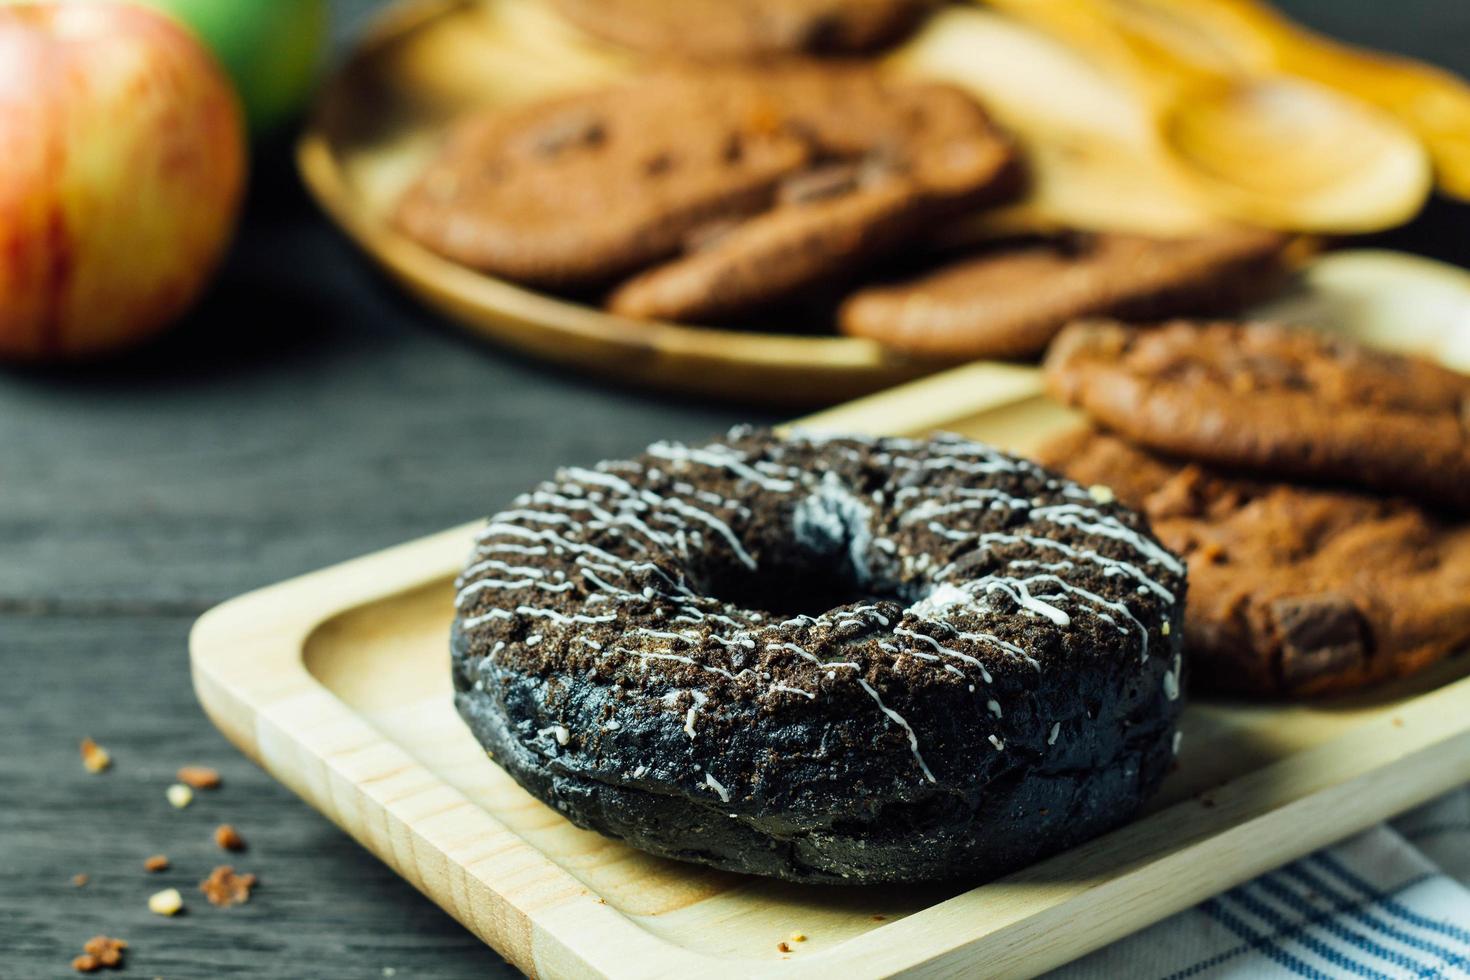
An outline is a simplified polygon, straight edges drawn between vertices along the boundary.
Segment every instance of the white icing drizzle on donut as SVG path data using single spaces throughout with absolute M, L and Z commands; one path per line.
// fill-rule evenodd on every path
M 692 741 L 696 738 L 695 723 L 699 709 L 708 701 L 708 697 L 704 692 L 696 690 L 690 690 L 694 703 L 686 710 L 684 729 Z
M 926 779 L 931 783 L 935 783 L 936 779 L 921 755 L 917 735 L 907 721 L 897 712 L 885 705 L 877 691 L 864 679 L 858 678 L 857 683 L 877 704 L 881 712 L 892 721 L 901 727 L 907 737 L 911 751 Z
M 670 442 L 660 442 L 649 447 L 647 451 L 649 455 L 685 464 L 693 463 L 729 471 L 760 486 L 766 490 L 781 493 L 793 491 L 797 486 L 792 480 L 769 478 L 758 469 L 747 465 L 742 454 L 730 447 L 714 444 L 701 448 L 693 448 Z
M 731 797 L 729 792 L 726 787 L 717 780 L 712 774 L 705 773 L 705 785 L 716 792 L 722 802 L 728 803 Z
M 1007 599 L 1018 612 L 1066 629 L 1077 615 L 1092 617 L 1123 635 L 1138 634 L 1142 660 L 1148 660 L 1148 631 L 1125 600 L 1111 600 L 1070 580 L 1081 567 L 1132 583 L 1129 594 L 1149 595 L 1172 606 L 1176 595 L 1150 569 L 1181 575 L 1184 565 L 1149 538 L 1121 521 L 1085 489 L 1049 477 L 1035 465 L 952 435 L 927 442 L 795 432 L 785 442 L 790 448 L 817 447 L 856 464 L 866 457 L 845 443 L 867 446 L 870 464 L 894 470 L 890 490 L 859 494 L 834 472 L 787 465 L 779 442 L 764 459 L 720 443 L 694 447 L 663 441 L 647 450 L 659 467 L 630 460 L 567 468 L 493 517 L 477 535 L 470 562 L 455 582 L 463 632 L 496 624 L 538 624 L 518 641 L 524 645 L 581 643 L 599 659 L 637 663 L 647 670 L 669 662 L 699 669 L 726 682 L 764 679 L 763 696 L 790 695 L 814 702 L 820 692 L 775 681 L 768 671 L 719 662 L 759 652 L 791 654 L 833 682 L 844 676 L 864 691 L 890 725 L 902 731 L 920 773 L 934 783 L 915 729 L 880 695 L 871 652 L 848 659 L 816 653 L 880 651 L 895 663 L 908 656 L 967 682 L 976 675 L 989 686 L 995 679 L 976 651 L 984 647 L 1041 671 L 1042 663 L 1023 647 L 965 621 L 1003 615 Z M 841 554 L 862 583 L 929 581 L 924 593 L 908 603 L 900 626 L 875 603 L 857 603 L 816 616 L 800 615 L 774 622 L 701 593 L 684 578 L 687 561 L 710 548 L 724 552 L 753 574 L 761 569 L 738 529 L 752 509 L 733 497 L 745 485 L 792 498 L 793 534 L 815 554 Z M 1011 473 L 1039 479 L 1066 504 L 1028 498 L 995 487 L 924 483 L 932 471 L 987 477 Z M 642 643 L 603 643 L 578 634 L 576 627 L 622 622 L 618 608 L 639 604 L 648 607 L 624 635 Z M 1132 555 L 1119 558 L 1042 534 L 1047 525 L 1115 542 Z M 955 546 L 942 553 L 906 553 L 888 534 L 926 532 Z M 694 741 L 707 692 L 687 688 L 693 700 L 682 718 L 684 733 Z M 999 697 L 986 694 L 975 704 L 999 724 L 1007 717 Z M 700 469 L 732 487 L 724 494 L 689 482 Z M 1167 697 L 1178 697 L 1178 663 L 1163 677 Z M 976 529 L 971 520 L 1004 521 L 1006 531 Z M 535 602 L 542 595 L 567 596 L 556 609 Z M 727 802 L 729 792 L 707 773 L 704 782 Z M 585 539 L 598 532 L 617 543 L 600 548 Z M 561 725 L 539 731 L 566 745 Z M 882 527 L 873 511 L 890 499 Z M 1055 745 L 1061 729 L 1052 723 L 1046 744 Z M 997 732 L 988 737 L 999 752 L 1006 742 Z
M 1163 676 L 1163 689 L 1168 700 L 1173 701 L 1178 699 L 1180 695 L 1180 680 L 1182 665 L 1182 657 L 1176 654 L 1171 668 Z

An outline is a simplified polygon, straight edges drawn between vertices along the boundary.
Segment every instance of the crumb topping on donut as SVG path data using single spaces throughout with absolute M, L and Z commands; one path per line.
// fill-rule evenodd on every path
M 618 767 L 625 781 L 641 781 L 651 765 L 666 774 L 677 762 L 649 756 L 648 718 L 690 747 L 688 779 L 722 808 L 759 791 L 761 765 L 739 731 L 753 709 L 776 726 L 815 711 L 851 724 L 815 748 L 793 736 L 791 752 L 907 751 L 913 779 L 930 784 L 976 778 L 990 769 L 947 749 L 970 729 L 987 752 L 1045 754 L 1088 726 L 1088 706 L 1063 704 L 1043 675 L 1117 663 L 1161 690 L 1147 696 L 1178 697 L 1179 676 L 1168 626 L 1183 611 L 1184 565 L 1154 539 L 1138 515 L 1028 462 L 953 435 L 925 441 L 796 432 L 784 437 L 740 427 L 724 441 L 695 446 L 659 442 L 637 459 L 566 468 L 489 519 L 457 584 L 457 684 L 493 695 L 527 675 L 544 679 L 549 696 L 518 724 L 526 748 L 563 766 Z M 733 756 L 728 768 L 700 742 L 713 739 Z

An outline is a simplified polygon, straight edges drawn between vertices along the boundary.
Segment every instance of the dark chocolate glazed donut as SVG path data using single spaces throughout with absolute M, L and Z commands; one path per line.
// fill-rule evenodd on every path
M 634 460 L 565 469 L 490 519 L 459 582 L 452 646 L 456 705 L 481 744 L 522 786 L 575 822 L 661 856 L 797 881 L 858 883 L 994 877 L 1129 820 L 1159 783 L 1177 750 L 1185 571 L 1133 511 L 1032 464 L 955 436 L 919 441 L 736 429 L 726 441 L 694 446 L 660 442 Z

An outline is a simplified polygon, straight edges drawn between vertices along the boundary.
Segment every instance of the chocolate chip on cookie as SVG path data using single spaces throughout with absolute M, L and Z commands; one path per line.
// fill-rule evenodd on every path
M 1293 688 L 1312 683 L 1321 678 L 1354 672 L 1364 667 L 1371 652 L 1369 635 L 1357 605 L 1351 598 L 1338 591 L 1314 596 L 1299 596 L 1276 600 L 1268 606 L 1281 643 L 1281 668 L 1284 684 Z
M 1057 438 L 1040 451 L 1041 461 L 1081 483 L 1109 487 L 1120 501 L 1143 511 L 1160 541 L 1187 560 L 1189 588 L 1184 628 L 1193 684 L 1204 690 L 1262 696 L 1299 696 L 1343 692 L 1419 671 L 1470 645 L 1470 523 L 1450 522 L 1406 500 L 1242 478 L 1157 456 L 1097 430 L 1080 430 Z
M 1230 311 L 1276 288 L 1287 269 L 1282 254 L 1290 238 L 1277 233 L 1250 229 L 1233 229 L 1191 238 L 1165 239 L 1110 233 L 1060 236 L 1053 239 L 993 248 L 906 280 L 863 288 L 844 302 L 838 318 L 846 334 L 872 338 L 887 346 L 922 355 L 952 357 L 1030 358 L 1039 355 L 1064 324 L 1077 317 L 1106 315 L 1137 319 Z
M 1400 494 L 1461 511 L 1470 509 L 1470 436 L 1463 413 L 1470 398 L 1470 378 L 1425 360 L 1369 349 L 1343 338 L 1309 330 L 1259 323 L 1173 323 L 1145 330 L 1106 321 L 1070 326 L 1053 345 L 1046 362 L 1047 385 L 1057 398 L 1086 412 L 1101 425 L 1153 450 L 1217 465 L 1307 481 L 1341 484 Z
M 831 54 L 871 50 L 903 34 L 931 4 L 926 0 L 553 0 L 558 11 L 577 26 L 605 40 L 657 54 L 707 58 L 737 58 L 788 53 Z

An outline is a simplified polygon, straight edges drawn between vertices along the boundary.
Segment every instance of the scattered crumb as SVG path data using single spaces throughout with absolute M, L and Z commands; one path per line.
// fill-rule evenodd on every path
M 73 875 L 71 881 L 74 887 L 84 887 L 90 880 L 90 876 L 85 873 L 78 873 Z
M 886 921 L 886 916 L 881 914 L 873 914 L 870 918 L 874 921 Z
M 126 941 L 101 935 L 97 935 L 87 941 L 84 946 L 84 952 L 72 960 L 72 968 L 79 972 L 90 973 L 102 968 L 117 968 L 121 966 L 123 951 L 128 945 Z
M 1392 724 L 1396 727 L 1404 727 L 1404 722 L 1401 717 L 1393 717 L 1392 720 Z
M 799 943 L 805 942 L 807 938 L 805 934 L 798 931 L 799 932 L 793 932 L 789 938 L 791 941 Z
M 169 888 L 153 894 L 148 900 L 148 907 L 151 912 L 163 916 L 173 916 L 183 909 L 182 896 L 176 888 Z
M 175 808 L 182 809 L 190 805 L 193 800 L 193 791 L 185 784 L 176 783 L 169 786 L 166 792 L 167 799 Z
M 218 788 L 221 784 L 221 778 L 217 770 L 210 767 L 190 765 L 181 767 L 176 774 L 178 781 L 195 789 L 205 790 Z
M 777 944 L 777 947 L 780 952 L 787 953 L 791 951 L 790 947 L 787 942 L 783 941 Z
M 396 968 L 389 966 L 382 968 L 382 975 L 385 977 L 392 977 L 396 975 Z
M 1112 503 L 1116 500 L 1116 496 L 1112 488 L 1101 484 L 1096 484 L 1088 487 L 1087 491 L 1090 497 L 1096 502 L 1104 505 Z
M 101 773 L 111 767 L 111 754 L 89 737 L 81 739 L 80 752 L 83 764 L 87 771 L 94 774 Z
M 217 866 L 206 879 L 200 883 L 200 889 L 211 904 L 222 907 L 247 903 L 257 880 L 256 874 L 237 875 L 231 866 Z
M 220 824 L 214 832 L 214 841 L 220 848 L 231 851 L 242 851 L 246 849 L 246 843 L 232 825 L 226 824 Z
M 155 854 L 145 859 L 144 864 L 145 871 L 152 873 L 158 873 L 166 870 L 170 867 L 170 862 L 166 855 L 160 854 Z

